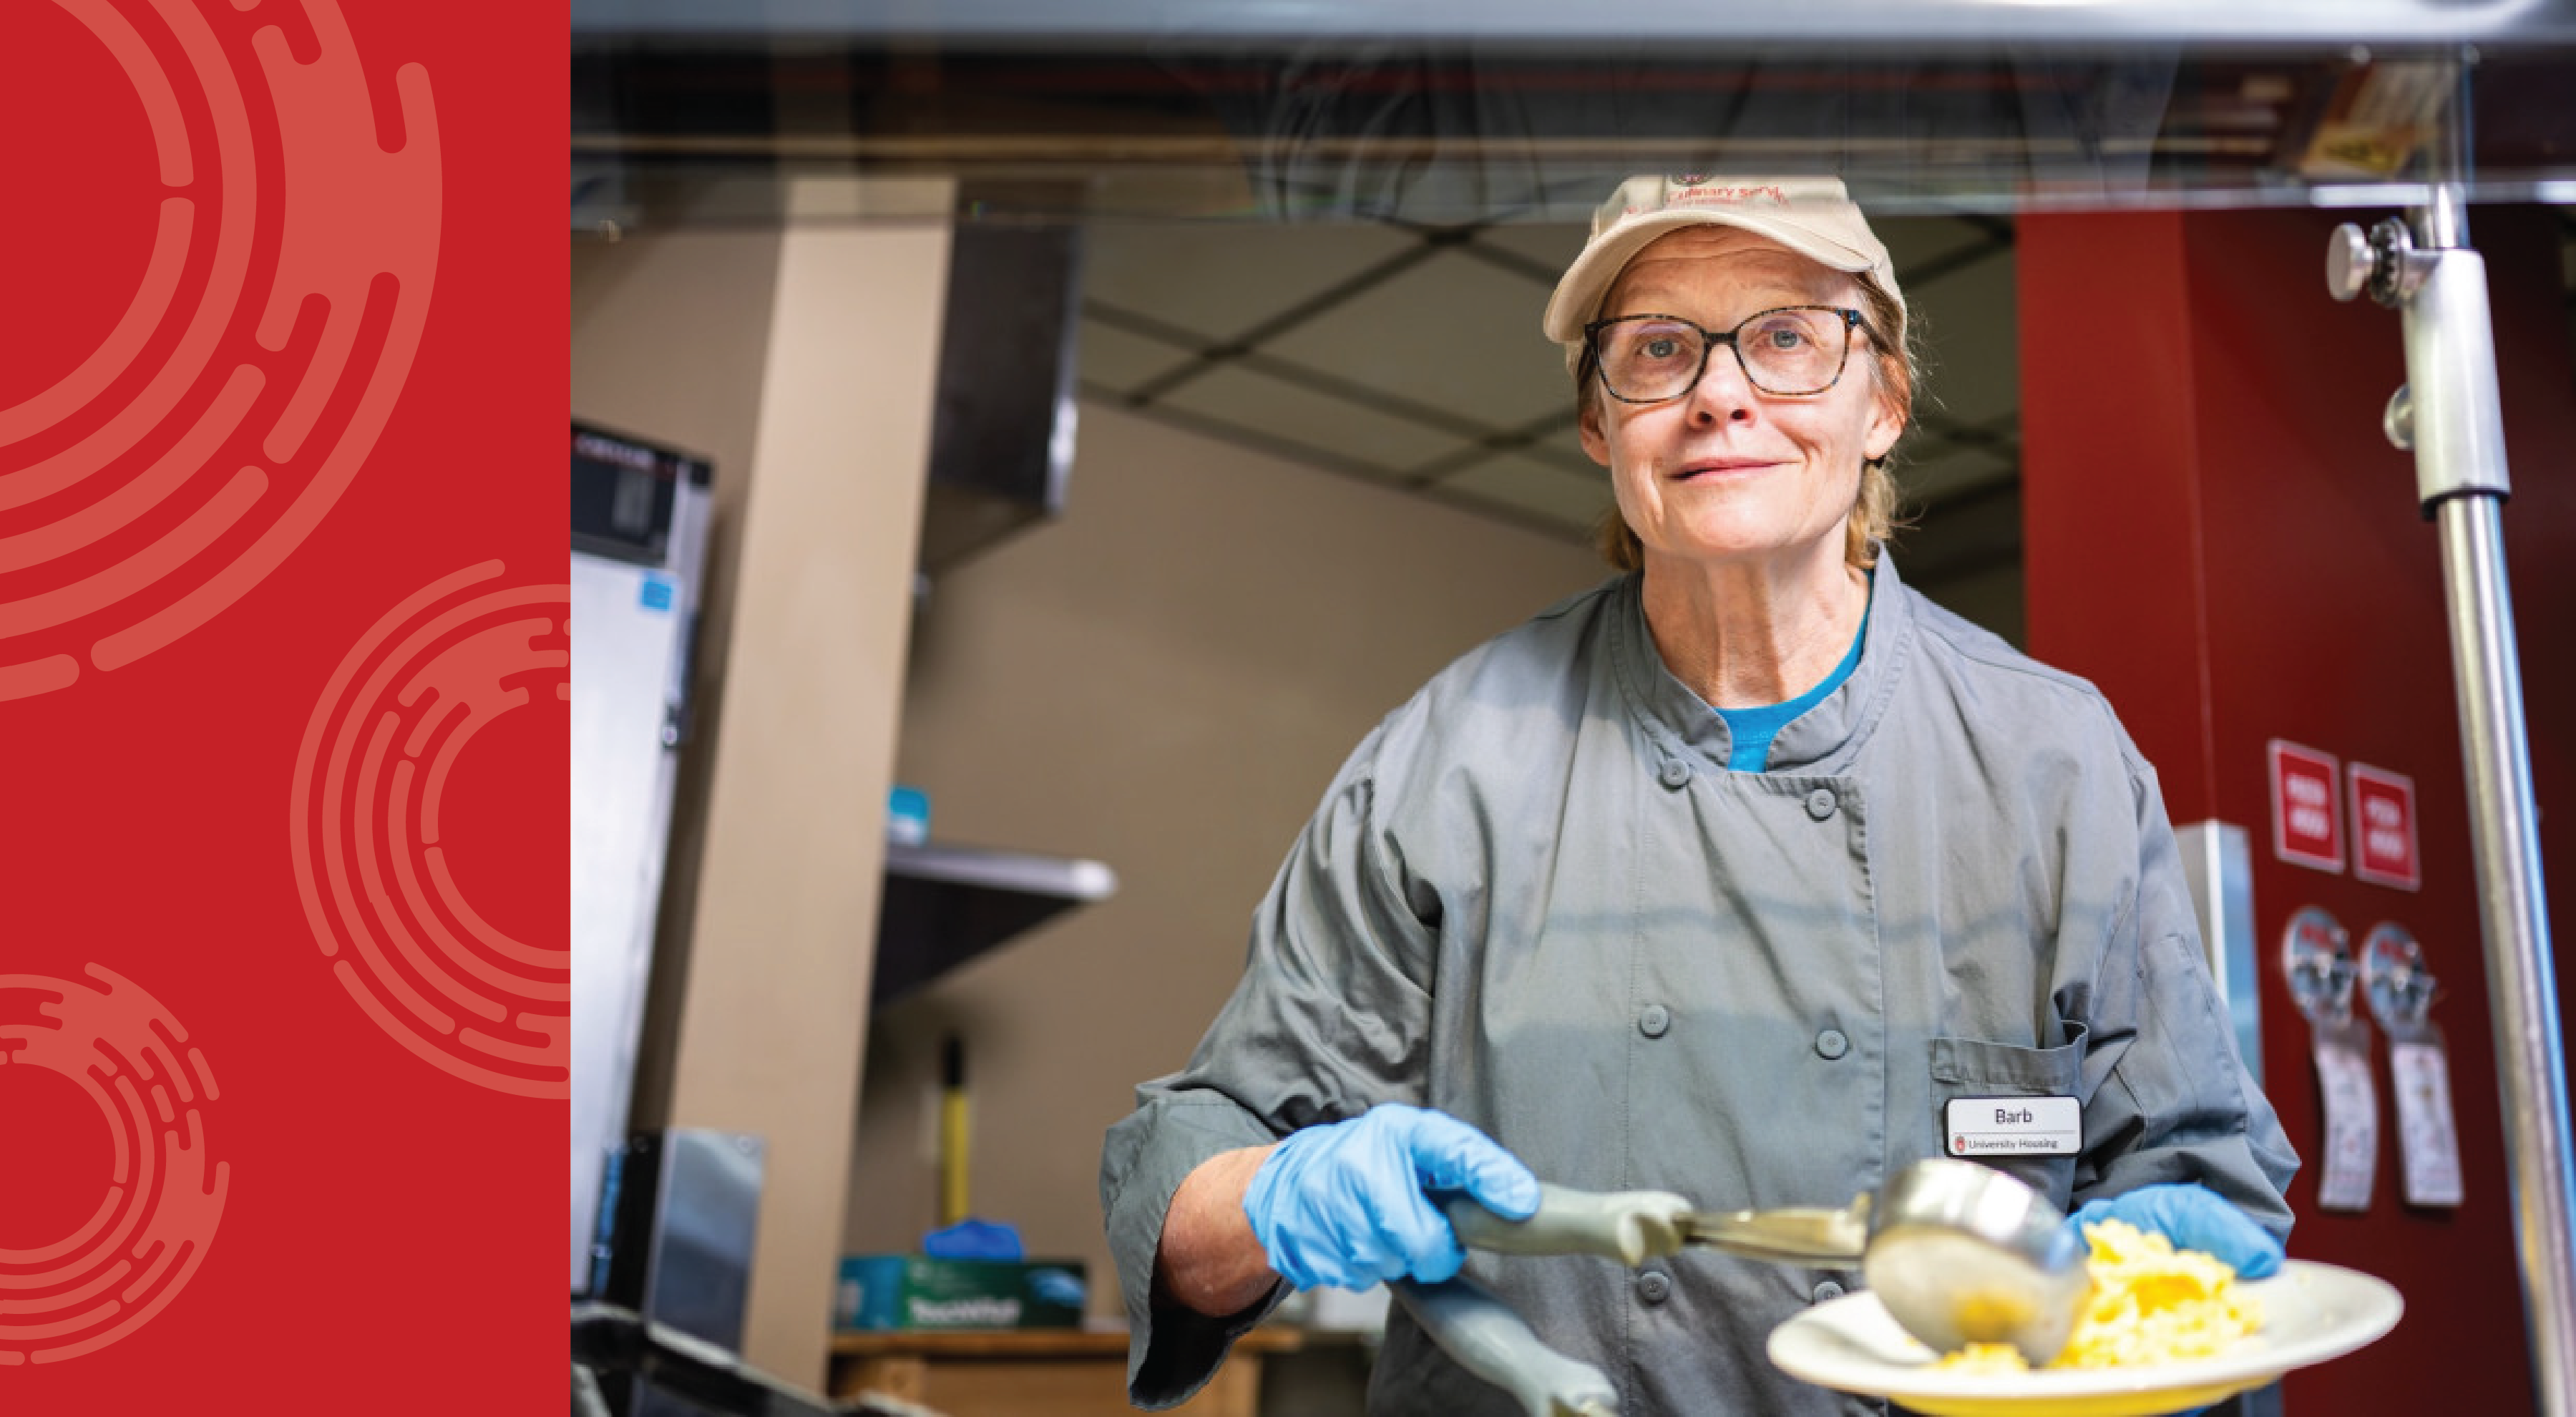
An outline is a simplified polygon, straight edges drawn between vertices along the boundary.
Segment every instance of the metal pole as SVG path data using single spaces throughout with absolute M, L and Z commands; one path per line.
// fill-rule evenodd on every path
M 2346 300 L 2366 289 L 2380 302 L 2402 310 L 2408 383 L 2388 410 L 2389 434 L 2416 454 L 2420 505 L 2439 525 L 2489 989 L 2525 1308 L 2539 1408 L 2549 1417 L 2576 1417 L 2576 1219 L 2568 1101 L 2510 595 L 2501 536 L 2500 507 L 2509 490 L 2484 261 L 2467 244 L 2465 193 L 2456 185 L 2465 169 L 2465 81 L 2443 137 L 2431 155 L 2434 183 L 2403 225 L 2385 221 L 2366 238 L 2350 227 L 2339 233 L 2329 257 L 2329 286 Z
M 2552 1417 L 2576 1415 L 2576 1224 L 2571 1224 L 2569 1113 L 2537 839 L 2532 827 L 2536 818 L 2498 506 L 2492 493 L 2448 497 L 2438 509 L 2472 819 L 2472 834 L 2524 1297 L 2540 1410 Z

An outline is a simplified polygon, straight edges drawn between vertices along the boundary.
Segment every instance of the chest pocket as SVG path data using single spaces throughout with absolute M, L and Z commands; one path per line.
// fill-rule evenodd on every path
M 2070 1021 L 2065 1025 L 2072 1038 L 2063 1046 L 2044 1049 L 1952 1037 L 1937 1037 L 1929 1040 L 1932 1113 L 1929 1124 L 1936 1139 L 1945 1135 L 1948 1104 L 1961 1098 L 2066 1096 L 2078 1098 L 2087 1033 L 2085 1026 Z M 2061 1211 L 2069 1207 L 2076 1155 L 2003 1159 L 1986 1155 L 1974 1159 L 2019 1178 L 2049 1198 Z M 1936 1144 L 1934 1154 L 1947 1154 L 1947 1145 Z

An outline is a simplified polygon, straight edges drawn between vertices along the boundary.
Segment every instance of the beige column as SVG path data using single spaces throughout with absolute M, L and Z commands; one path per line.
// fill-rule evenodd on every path
M 767 1140 L 767 1173 L 743 1351 L 754 1365 L 818 1391 L 823 1384 L 883 865 L 883 819 L 895 748 L 948 258 L 947 182 L 799 184 L 781 243 L 732 608 L 732 624 L 670 1094 L 670 1124 L 756 1133 Z

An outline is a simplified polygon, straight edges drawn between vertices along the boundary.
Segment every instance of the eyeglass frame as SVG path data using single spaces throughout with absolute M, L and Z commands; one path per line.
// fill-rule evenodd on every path
M 1772 397 L 1810 397 L 1832 390 L 1848 368 L 1851 332 L 1856 328 L 1877 338 L 1861 309 L 1816 303 L 1766 308 L 1750 315 L 1726 332 L 1716 332 L 1678 315 L 1646 313 L 1598 319 L 1584 325 L 1584 360 L 1607 394 L 1621 402 L 1640 405 L 1667 402 L 1687 396 L 1705 377 L 1711 350 L 1722 344 L 1730 350 L 1750 387 Z M 1801 310 L 1822 310 L 1842 316 L 1845 346 L 1833 377 L 1816 388 L 1794 392 L 1769 389 L 1755 379 L 1737 341 L 1742 328 L 1768 315 Z M 1607 326 L 1656 319 L 1690 328 L 1702 336 L 1703 344 L 1699 364 L 1690 379 L 1675 393 L 1657 398 L 1633 398 L 1621 394 L 1610 384 L 1598 345 L 1598 333 Z

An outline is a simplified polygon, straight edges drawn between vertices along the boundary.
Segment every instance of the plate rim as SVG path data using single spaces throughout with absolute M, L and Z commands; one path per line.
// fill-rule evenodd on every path
M 1782 1359 L 1781 1338 L 1790 1329 L 1825 1324 L 1827 1312 L 1864 1308 L 1884 1310 L 1873 1293 L 1863 1289 L 1817 1305 L 1776 1325 L 1766 1340 L 1766 1355 L 1776 1368 L 1796 1379 L 1836 1390 L 1886 1397 L 2046 1402 L 2147 1393 L 2171 1389 L 2229 1386 L 2238 1389 L 2258 1385 L 2291 1371 L 2345 1355 L 2381 1338 L 2403 1319 L 2404 1295 L 2386 1280 L 2366 1272 L 2318 1261 L 2289 1259 L 2275 1275 L 2245 1285 L 2258 1299 L 2298 1278 L 2329 1277 L 2374 1302 L 2366 1311 L 2369 1321 L 2328 1339 L 2311 1338 L 2300 1348 L 2257 1347 L 2146 1368 L 2069 1369 L 2018 1374 L 2011 1391 L 1997 1392 L 1993 1375 L 1880 1365 L 1870 1367 L 1867 1387 L 1851 1385 L 1853 1373 L 1822 1377 Z

